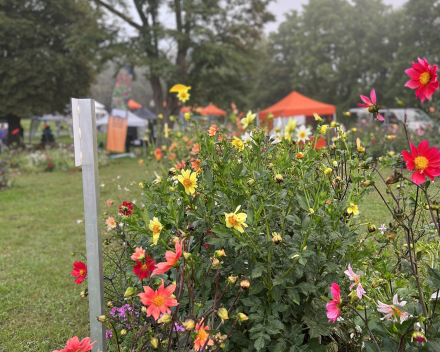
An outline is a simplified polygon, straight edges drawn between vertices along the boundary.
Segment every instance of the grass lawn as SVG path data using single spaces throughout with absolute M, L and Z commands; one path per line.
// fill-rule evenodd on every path
M 85 251 L 84 223 L 77 224 L 77 220 L 83 220 L 82 172 L 69 173 L 56 172 L 40 174 L 27 174 L 16 177 L 14 186 L 0 194 L 0 352 L 29 351 L 51 351 L 63 347 L 66 340 L 75 335 L 82 337 L 88 336 L 88 299 L 81 299 L 78 294 L 87 286 L 74 284 L 74 277 L 70 275 L 74 260 L 81 260 L 80 256 L 71 257 L 71 251 Z M 136 159 L 118 159 L 111 166 L 100 168 L 100 180 L 105 186 L 101 188 L 101 211 L 107 211 L 106 199 L 113 198 L 115 202 L 112 208 L 114 214 L 121 200 L 133 201 L 139 197 L 140 189 L 130 183 L 148 180 L 155 169 L 148 170 L 145 166 L 139 167 Z

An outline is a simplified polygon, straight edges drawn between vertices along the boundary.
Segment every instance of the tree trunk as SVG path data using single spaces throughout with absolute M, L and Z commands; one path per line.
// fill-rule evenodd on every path
M 8 129 L 8 138 L 7 142 L 9 147 L 20 146 L 21 146 L 24 140 L 24 132 L 23 128 L 20 123 L 21 119 L 18 117 L 14 115 L 8 115 L 7 117 Z

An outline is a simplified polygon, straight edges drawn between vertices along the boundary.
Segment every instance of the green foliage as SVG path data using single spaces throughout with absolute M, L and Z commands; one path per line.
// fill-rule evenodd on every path
M 0 118 L 22 117 L 58 111 L 63 112 L 72 96 L 85 96 L 94 78 L 98 58 L 96 50 L 105 37 L 105 31 L 98 22 L 100 15 L 90 7 L 86 1 L 65 1 L 47 0 L 35 2 L 20 0 L 1 0 L 0 5 L 0 45 L 2 49 L 2 62 L 0 70 Z
M 189 195 L 173 175 L 152 183 L 143 183 L 146 210 L 138 209 L 132 218 L 126 220 L 132 235 L 138 233 L 137 246 L 143 246 L 155 257 L 166 250 L 165 244 L 181 229 L 186 232 L 193 260 L 197 262 L 196 277 L 203 277 L 211 266 L 205 260 L 213 257 L 216 250 L 224 249 L 227 257 L 221 257 L 221 276 L 237 276 L 250 280 L 251 288 L 242 293 L 233 313 L 244 312 L 250 319 L 233 330 L 226 349 L 233 351 L 252 350 L 298 351 L 325 350 L 325 339 L 331 336 L 325 310 L 326 299 L 332 282 L 336 282 L 348 265 L 347 260 L 359 237 L 357 218 L 347 213 L 347 208 L 351 203 L 358 204 L 367 191 L 361 184 L 365 171 L 358 168 L 359 160 L 343 144 L 334 152 L 313 149 L 311 144 L 301 147 L 287 140 L 273 146 L 263 133 L 257 132 L 240 152 L 227 139 L 217 142 L 203 132 L 199 136 L 200 152 L 197 156 L 202 162 L 197 178 L 197 194 Z M 152 234 L 146 224 L 156 216 L 164 227 L 157 246 L 152 245 Z M 206 281 L 201 298 L 203 305 L 214 298 L 216 287 L 213 272 Z M 226 220 L 233 212 L 246 214 L 245 227 L 243 232 L 231 227 Z M 337 161 L 338 166 L 333 167 L 331 176 L 322 172 L 328 164 L 328 157 Z M 235 290 L 226 290 L 223 298 L 229 302 L 234 299 Z M 274 231 L 282 237 L 281 243 L 277 244 L 272 240 Z M 276 174 L 281 174 L 285 180 L 279 184 L 274 178 Z M 305 154 L 302 159 L 294 157 L 299 150 Z M 220 327 L 221 334 L 228 334 L 229 330 Z M 251 185 L 246 184 L 249 178 L 255 180 Z M 340 179 L 335 185 L 334 178 L 339 175 Z

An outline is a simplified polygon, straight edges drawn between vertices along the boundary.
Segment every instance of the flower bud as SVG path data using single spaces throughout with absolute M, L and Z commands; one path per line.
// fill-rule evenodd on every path
M 191 259 L 192 255 L 193 254 L 189 253 L 185 252 L 183 255 L 185 259 L 186 260 L 187 260 Z
M 368 227 L 368 231 L 371 233 L 375 232 L 377 229 L 375 225 L 373 224 L 369 224 Z
M 141 310 L 143 312 L 141 313 L 146 313 L 147 311 L 147 307 L 143 306 Z
M 380 284 L 378 279 L 374 279 L 372 282 L 371 286 L 372 288 L 376 288 L 379 287 L 379 283 Z
M 175 244 L 180 242 L 180 241 L 179 237 L 175 236 L 176 237 L 173 237 L 170 241 L 174 246 Z
M 351 299 L 351 303 L 354 303 L 358 301 L 359 299 L 357 295 L 356 291 L 351 291 L 349 295 L 348 295 Z
M 143 188 L 144 184 L 141 182 L 140 184 L 139 182 L 139 187 L 142 188 Z
M 226 256 L 224 249 L 220 250 L 216 250 L 214 254 L 215 258 L 219 258 L 218 259 L 222 257 L 222 256 Z
M 107 305 L 110 309 L 111 308 L 114 306 L 112 302 L 113 301 L 108 301 Z
M 83 298 L 85 298 L 87 295 L 85 291 L 81 291 L 80 293 L 80 297 Z
M 105 323 L 107 320 L 105 315 L 101 315 L 101 316 L 95 318 L 100 322 L 103 323 Z
M 182 326 L 186 329 L 184 330 L 191 331 L 194 329 L 195 325 L 195 321 L 191 319 L 187 319 L 186 321 L 182 323 Z
M 158 343 L 159 343 L 158 339 L 156 337 L 152 337 L 154 338 L 151 338 L 150 342 L 153 347 L 156 348 L 158 347 Z
M 174 192 L 175 188 L 174 190 L 174 187 L 169 187 L 169 191 L 172 192 Z
M 240 282 L 240 286 L 243 291 L 245 291 L 249 290 L 250 286 L 250 282 L 246 279 L 244 279 Z
M 305 155 L 301 152 L 299 152 L 296 154 L 296 158 L 298 159 L 302 159 L 304 156 Z
M 163 314 L 161 318 L 158 321 L 158 323 L 162 323 L 167 324 L 171 323 L 172 319 L 172 316 L 170 314 L 166 313 L 164 314 Z
M 313 208 L 309 208 L 308 210 L 310 214 L 313 214 L 314 212 Z
M 268 169 L 272 169 L 274 166 L 274 164 L 273 163 L 269 163 L 267 166 Z
M 273 238 L 272 239 L 273 243 L 277 245 L 281 243 L 282 242 L 282 238 L 278 233 L 274 232 L 275 233 L 272 233 Z
M 411 338 L 411 342 L 416 342 L 423 345 L 426 340 L 426 338 L 424 334 L 419 331 L 414 331 Z
M 337 167 L 338 165 L 338 163 L 335 159 L 332 163 L 334 167 Z
M 253 179 L 249 179 L 247 182 L 247 185 L 250 186 L 254 183 L 254 180 Z
M 228 336 L 226 335 L 222 335 L 221 333 L 217 333 L 217 334 L 213 336 L 213 340 L 215 345 L 221 345 L 225 343 L 223 342 L 226 342 Z
M 173 167 L 169 169 L 169 175 L 172 176 L 176 175 L 176 169 Z
M 122 336 L 128 335 L 127 334 L 127 330 L 126 329 L 122 329 L 120 333 L 121 335 Z
M 188 121 L 191 119 L 191 115 L 189 113 L 185 113 L 184 116 L 185 120 Z
M 230 276 L 229 278 L 228 276 L 227 282 L 233 285 L 234 284 L 236 283 L 237 277 L 235 276 Z
M 190 223 L 188 223 L 187 228 L 187 230 L 192 231 L 196 230 L 195 229 L 194 225 L 193 225 Z
M 249 319 L 248 318 L 244 313 L 238 313 L 238 315 L 237 315 L 239 323 L 241 323 Z
M 282 183 L 284 180 L 282 175 L 281 174 L 277 174 L 274 179 L 276 179 L 274 180 L 278 183 Z
M 315 117 L 315 121 L 322 122 L 323 121 L 322 118 L 317 114 L 315 112 L 313 116 Z
M 324 170 L 324 174 L 326 175 L 330 175 L 332 173 L 332 169 L 331 168 L 327 168 Z
M 212 258 L 211 260 L 212 264 L 212 268 L 213 267 L 215 268 L 220 266 L 221 265 L 220 261 L 216 258 Z
M 342 180 L 340 176 L 338 176 L 334 179 L 334 183 L 336 183 L 336 184 L 341 182 Z
M 136 289 L 132 287 L 128 287 L 125 292 L 124 297 L 130 297 L 134 295 L 135 295 L 136 291 Z
M 330 125 L 331 128 L 333 128 L 337 127 L 337 123 L 334 121 L 332 121 Z
M 335 150 L 336 148 L 336 146 L 333 142 L 330 146 L 331 151 L 332 150 Z
M 229 319 L 228 315 L 228 311 L 224 308 L 220 308 L 217 313 L 220 318 L 224 321 L 224 320 L 228 320 Z

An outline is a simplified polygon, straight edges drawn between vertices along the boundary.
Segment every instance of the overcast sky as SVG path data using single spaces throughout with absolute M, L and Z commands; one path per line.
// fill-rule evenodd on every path
M 291 10 L 295 10 L 302 11 L 302 5 L 308 3 L 308 0 L 275 0 L 275 2 L 271 3 L 269 7 L 270 11 L 276 16 L 276 22 L 272 22 L 266 25 L 266 32 L 275 31 L 280 23 L 284 21 L 284 13 L 288 12 Z M 382 0 L 386 4 L 391 5 L 396 8 L 400 6 L 406 2 L 406 0 Z
M 290 10 L 294 10 L 301 11 L 303 5 L 308 3 L 309 0 L 274 0 L 269 6 L 269 10 L 274 14 L 276 18 L 276 22 L 271 22 L 266 25 L 265 32 L 268 33 L 272 31 L 276 31 L 280 23 L 284 21 L 285 17 L 284 14 Z M 167 11 L 160 12 L 160 21 L 170 27 L 176 26 L 175 25 L 174 17 L 169 15 L 171 14 Z M 382 0 L 386 4 L 391 5 L 396 8 L 398 8 L 408 0 Z M 123 23 L 118 21 L 124 27 L 125 31 L 128 35 L 133 35 L 137 32 L 129 26 Z M 140 23 L 139 17 L 135 9 L 133 7 L 130 12 L 133 18 L 139 23 Z M 129 4 L 132 4 L 132 1 L 128 1 Z

